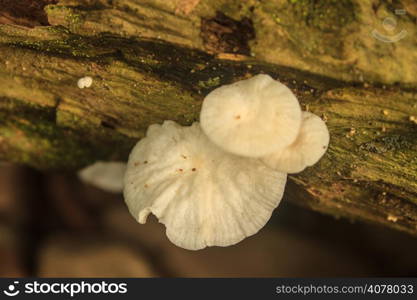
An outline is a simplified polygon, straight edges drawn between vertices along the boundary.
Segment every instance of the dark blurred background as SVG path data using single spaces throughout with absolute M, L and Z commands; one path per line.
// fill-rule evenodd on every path
M 350 222 L 344 219 L 338 220 L 294 206 L 284 199 L 266 226 L 257 234 L 234 246 L 224 248 L 216 247 L 194 252 L 179 248 L 169 242 L 165 235 L 165 227 L 151 216 L 146 225 L 140 225 L 129 215 L 121 195 L 104 192 L 80 182 L 75 174 L 44 173 L 25 167 L 4 163 L 0 165 L 0 276 L 90 277 L 157 277 L 161 276 L 202 277 L 234 276 L 242 277 L 289 276 L 300 277 L 315 276 L 417 276 L 417 239 L 408 235 L 375 225 Z

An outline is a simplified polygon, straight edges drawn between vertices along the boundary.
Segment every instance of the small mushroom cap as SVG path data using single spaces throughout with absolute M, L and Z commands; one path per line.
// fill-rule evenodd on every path
M 259 74 L 249 79 L 240 81 L 229 85 L 225 85 L 214 90 L 205 97 L 200 116 L 201 127 L 211 141 L 226 151 L 239 155 L 250 157 L 260 157 L 286 147 L 294 141 L 299 131 L 301 120 L 301 110 L 297 98 L 285 85 L 272 79 L 269 75 Z
M 266 163 L 266 165 L 279 171 L 287 173 L 297 173 L 303 171 L 306 167 L 314 165 L 324 154 L 326 152 L 329 142 L 329 133 L 325 122 L 319 117 L 309 112 L 303 112 L 302 116 L 303 118 L 299 134 L 296 140 L 289 146 L 282 150 L 280 150 L 261 159 Z
M 85 88 L 89 88 L 92 84 L 93 82 L 93 78 L 89 76 L 84 77 L 80 78 L 77 82 L 77 86 L 81 89 Z
M 185 249 L 196 250 L 211 246 L 227 246 L 237 243 L 246 237 L 255 234 L 263 227 L 282 198 L 286 180 L 286 174 L 275 171 L 265 166 L 261 161 L 228 154 L 220 149 L 208 140 L 197 122 L 189 127 L 183 127 L 171 121 L 166 121 L 161 125 L 151 125 L 148 130 L 147 137 L 138 142 L 130 154 L 126 173 L 124 194 L 127 205 L 134 218 L 140 223 L 145 223 L 148 215 L 152 212 L 166 227 L 166 232 L 170 241 Z
M 124 174 L 126 170 L 126 163 L 118 162 L 105 162 L 99 161 L 79 171 L 78 175 L 82 181 L 109 192 L 120 193 L 123 191 L 123 180 Z

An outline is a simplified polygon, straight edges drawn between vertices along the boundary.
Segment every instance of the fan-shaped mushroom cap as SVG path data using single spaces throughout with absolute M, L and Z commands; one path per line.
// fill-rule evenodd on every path
M 123 180 L 124 174 L 126 170 L 126 163 L 118 162 L 105 162 L 99 161 L 83 169 L 78 172 L 78 176 L 85 182 L 99 188 L 110 192 L 119 193 L 123 191 Z
M 262 160 L 270 167 L 285 173 L 298 173 L 305 169 L 306 167 L 314 165 L 323 155 L 327 149 L 329 141 L 329 133 L 325 122 L 319 117 L 309 112 L 303 112 L 303 118 L 299 135 L 298 136 L 294 143 L 282 150 L 266 156 Z
M 301 120 L 301 110 L 297 98 L 285 85 L 272 79 L 269 75 L 259 74 L 249 79 L 222 86 L 209 93 L 204 100 L 200 116 L 201 127 L 211 141 L 226 151 L 239 155 L 250 157 L 260 157 L 281 149 L 291 144 L 295 139 L 299 131 Z
M 189 127 L 183 127 L 171 121 L 166 121 L 161 125 L 150 125 L 146 137 L 137 143 L 130 155 L 124 181 L 125 185 L 124 194 L 127 205 L 134 218 L 140 223 L 145 223 L 148 215 L 152 213 L 165 225 L 168 238 L 175 244 L 186 249 L 195 250 L 210 246 L 226 246 L 234 244 L 257 232 L 263 227 L 282 198 L 286 180 L 286 174 L 275 171 L 267 167 L 259 160 L 232 155 L 223 151 L 208 140 L 197 123 Z

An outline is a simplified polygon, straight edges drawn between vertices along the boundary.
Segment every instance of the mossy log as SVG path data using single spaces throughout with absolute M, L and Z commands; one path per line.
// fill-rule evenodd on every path
M 413 0 L 396 1 L 407 12 L 398 23 L 409 35 L 395 43 L 383 43 L 371 35 L 372 29 L 380 29 L 381 19 L 397 8 L 391 1 L 351 0 L 330 1 L 284 0 L 245 1 L 223 0 L 91 0 L 77 1 L 65 0 L 44 8 L 50 25 L 31 28 L 12 25 L 0 25 L 0 159 L 29 165 L 41 169 L 75 170 L 96 160 L 125 160 L 132 146 L 142 137 L 150 124 L 173 120 L 187 126 L 197 119 L 204 96 L 218 86 L 264 72 L 285 83 L 296 93 L 304 109 L 312 111 L 326 120 L 331 136 L 329 151 L 318 164 L 290 178 L 285 197 L 290 201 L 334 216 L 375 222 L 417 235 L 417 81 L 416 6 Z M 90 88 L 78 89 L 77 79 L 90 75 L 94 81 Z

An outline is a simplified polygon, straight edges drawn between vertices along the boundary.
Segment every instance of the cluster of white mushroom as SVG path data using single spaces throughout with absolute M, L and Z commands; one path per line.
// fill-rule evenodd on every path
M 282 198 L 288 173 L 299 172 L 317 162 L 325 152 L 329 141 L 329 135 L 325 123 L 317 116 L 308 112 L 302 112 L 296 97 L 286 86 L 266 75 L 261 74 L 251 78 L 218 88 L 209 93 L 204 100 L 200 117 L 200 123 L 196 122 L 191 126 L 183 127 L 172 121 L 151 125 L 148 129 L 146 137 L 139 141 L 130 154 L 124 178 L 124 197 L 130 212 L 139 223 L 145 223 L 148 215 L 152 213 L 165 225 L 168 238 L 175 244 L 186 249 L 195 250 L 211 246 L 227 246 L 232 245 L 258 232 L 266 223 Z

